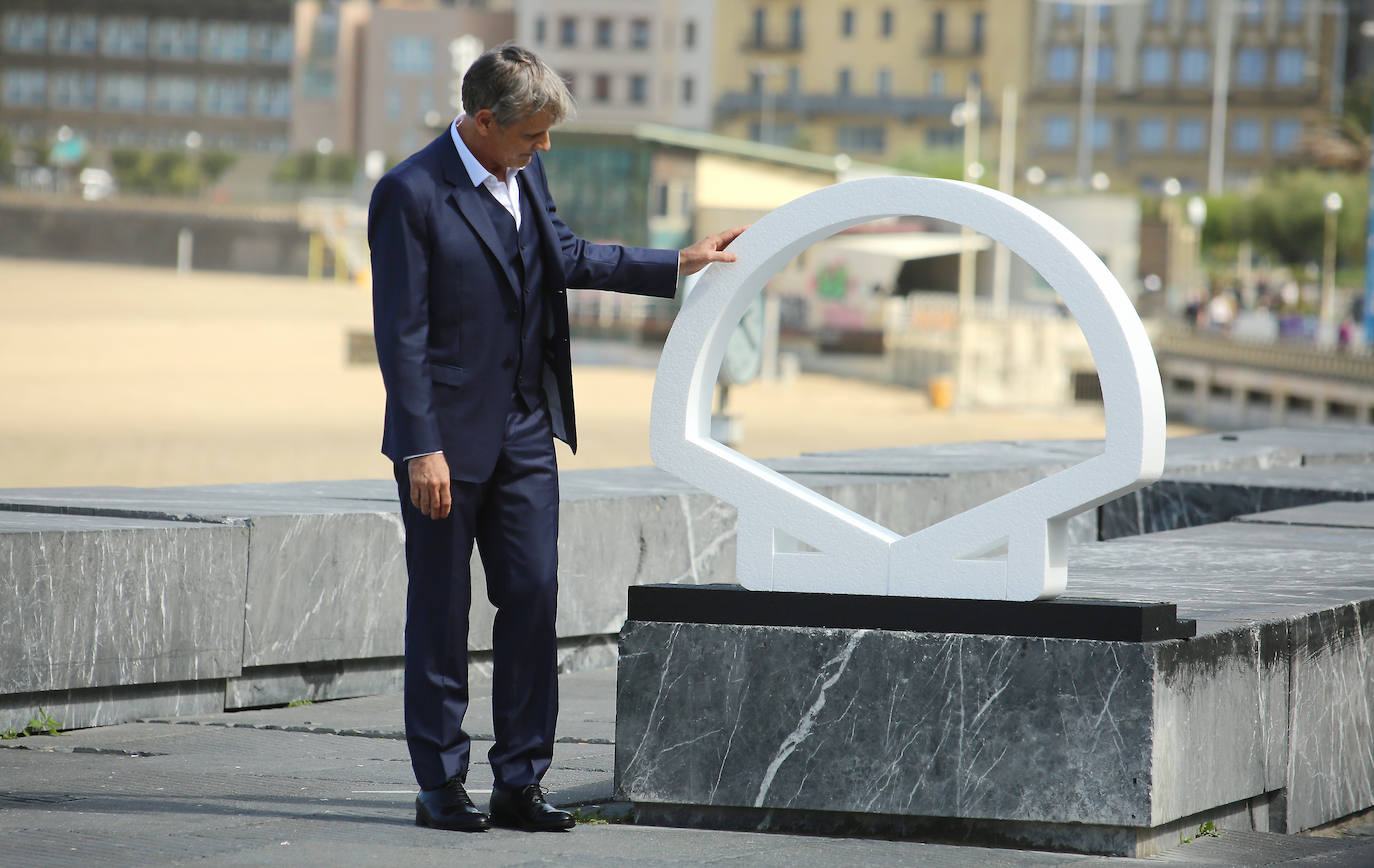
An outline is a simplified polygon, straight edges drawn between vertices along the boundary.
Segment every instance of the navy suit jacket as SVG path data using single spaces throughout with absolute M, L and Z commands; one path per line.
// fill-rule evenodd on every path
M 382 452 L 394 461 L 442 450 L 454 479 L 478 483 L 490 477 L 500 449 L 517 372 L 508 360 L 518 348 L 521 333 L 518 312 L 520 286 L 505 254 L 505 241 L 497 232 L 447 131 L 385 175 L 372 192 L 368 223 L 373 279 L 374 335 L 387 398 Z M 544 383 L 555 435 L 576 449 L 566 290 L 570 287 L 606 289 L 670 298 L 676 289 L 678 251 L 594 244 L 575 237 L 557 214 L 538 154 L 519 175 L 520 193 L 536 216 L 543 263 L 545 306 L 547 314 Z

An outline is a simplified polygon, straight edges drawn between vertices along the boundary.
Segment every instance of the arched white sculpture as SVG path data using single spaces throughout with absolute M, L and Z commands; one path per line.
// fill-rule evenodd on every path
M 1099 258 L 1079 239 L 1046 214 L 1010 196 L 972 184 L 936 179 L 895 177 L 858 180 L 821 189 L 793 201 L 762 218 L 730 245 L 738 262 L 710 266 L 683 305 L 668 336 L 657 373 L 651 416 L 651 455 L 658 466 L 738 507 L 737 579 L 748 589 L 987 599 L 1026 600 L 1054 598 L 1066 588 L 1067 519 L 1157 479 L 1162 471 L 1164 455 L 1164 405 L 1158 370 L 1145 330 L 1123 289 Z M 1106 452 L 908 536 L 903 537 L 709 438 L 713 385 L 732 329 L 769 279 L 800 252 L 822 239 L 857 224 L 888 216 L 925 216 L 965 225 L 1009 247 L 1056 289 L 1083 330 L 1099 373 L 1106 414 Z M 1005 545 L 1006 559 L 983 557 Z M 799 551 L 798 540 L 815 550 Z

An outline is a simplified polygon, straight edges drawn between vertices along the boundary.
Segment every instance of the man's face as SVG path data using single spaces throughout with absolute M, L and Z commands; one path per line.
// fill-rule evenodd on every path
M 482 153 L 475 154 L 490 171 L 494 167 L 517 169 L 527 167 L 536 151 L 546 151 L 550 149 L 549 132 L 554 123 L 546 111 L 525 118 L 505 127 L 499 126 L 489 111 L 484 109 L 474 118 L 479 132 Z

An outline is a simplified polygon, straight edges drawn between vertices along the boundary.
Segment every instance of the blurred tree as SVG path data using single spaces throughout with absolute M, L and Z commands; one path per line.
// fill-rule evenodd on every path
M 1353 264 L 1363 259 L 1365 242 L 1364 233 L 1367 205 L 1367 181 L 1364 172 L 1328 172 L 1306 169 L 1278 173 L 1270 177 L 1258 193 L 1246 195 L 1232 193 L 1207 198 L 1207 220 L 1204 226 L 1204 244 L 1209 247 L 1228 246 L 1247 240 L 1282 262 L 1296 265 L 1320 261 L 1324 242 L 1325 221 L 1324 200 L 1329 192 L 1341 194 L 1344 203 L 1337 222 L 1338 261 Z
M 200 158 L 199 168 L 202 181 L 207 184 L 212 184 L 218 181 L 237 161 L 237 155 L 223 151 L 214 150 L 203 153 Z
M 958 180 L 963 180 L 963 154 L 961 148 L 927 148 L 907 150 L 895 160 L 894 165 L 898 168 L 917 174 L 931 177 Z M 996 172 L 990 172 L 983 177 L 996 177 Z
M 320 155 L 314 151 L 305 151 L 297 154 L 284 156 L 274 165 L 271 176 L 274 181 L 287 184 L 309 184 L 313 183 L 346 184 L 351 183 L 357 170 L 356 160 L 349 154 Z
M 0 130 L 0 182 L 9 182 L 13 180 L 14 170 L 14 147 L 8 135 Z

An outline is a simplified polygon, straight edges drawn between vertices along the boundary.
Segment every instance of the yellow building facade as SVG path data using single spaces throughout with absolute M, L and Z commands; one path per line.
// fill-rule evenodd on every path
M 951 114 L 972 81 L 990 94 L 1028 69 L 1027 4 L 982 0 L 941 0 L 929 2 L 878 0 L 759 0 L 721 6 L 717 7 L 714 78 L 716 85 L 713 130 L 725 135 L 870 160 L 918 167 L 933 152 L 956 152 L 962 144 L 962 131 L 951 122 Z M 995 131 L 984 128 L 983 147 L 995 146 Z

